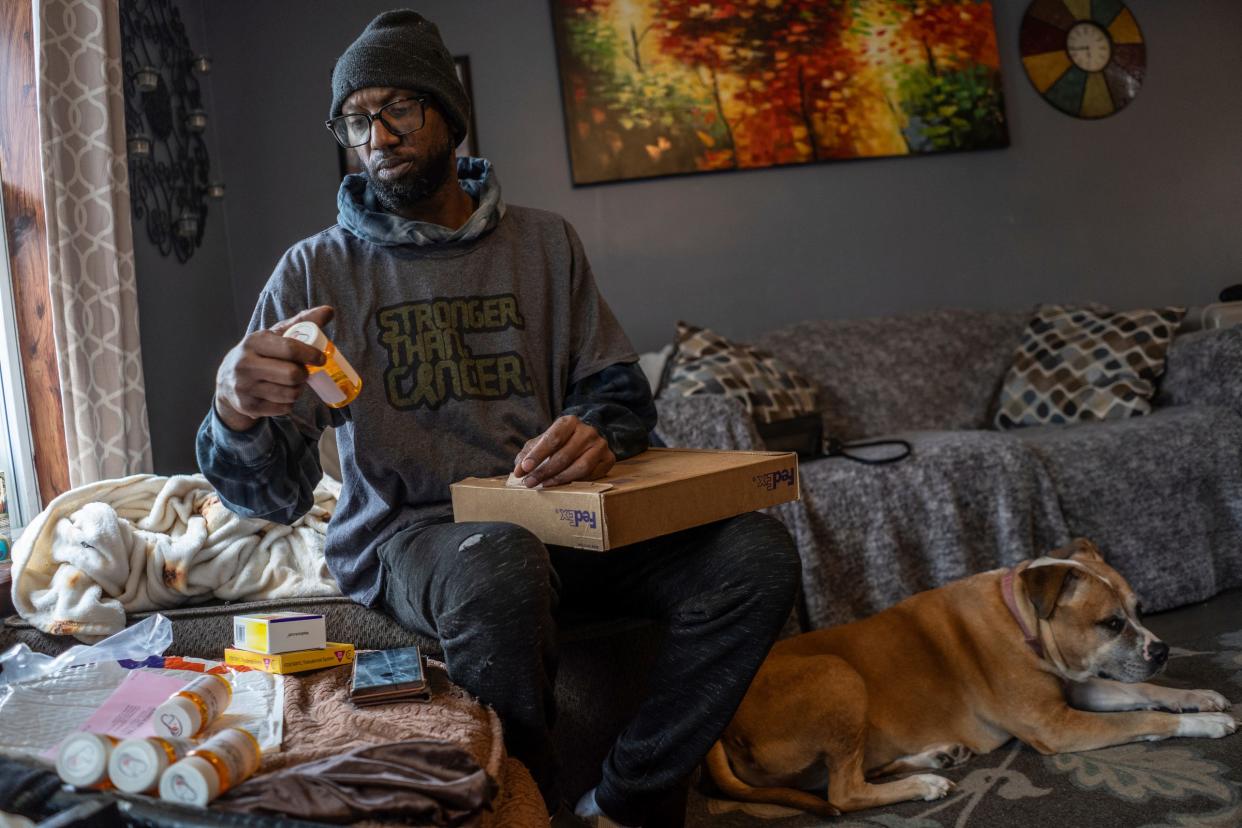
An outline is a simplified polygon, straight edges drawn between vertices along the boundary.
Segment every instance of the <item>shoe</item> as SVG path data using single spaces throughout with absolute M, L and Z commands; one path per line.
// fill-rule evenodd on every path
M 597 823 L 589 818 L 579 816 L 568 803 L 562 801 L 555 814 L 551 817 L 549 822 L 550 828 L 598 828 Z
M 573 810 L 577 818 L 586 820 L 585 824 L 595 828 L 635 828 L 631 826 L 626 826 L 611 819 L 602 812 L 595 799 L 595 789 L 593 788 L 584 794 Z

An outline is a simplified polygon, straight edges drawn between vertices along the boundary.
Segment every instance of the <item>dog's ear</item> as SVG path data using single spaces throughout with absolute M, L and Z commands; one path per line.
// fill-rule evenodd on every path
M 1039 566 L 1028 567 L 1022 571 L 1020 576 L 1029 598 L 1041 619 L 1047 619 L 1052 615 L 1060 596 L 1074 576 L 1075 567 L 1068 564 L 1048 564 Z
M 1047 556 L 1060 559 L 1093 560 L 1102 562 L 1104 558 L 1098 547 L 1087 538 L 1076 538 L 1067 545 L 1047 553 Z

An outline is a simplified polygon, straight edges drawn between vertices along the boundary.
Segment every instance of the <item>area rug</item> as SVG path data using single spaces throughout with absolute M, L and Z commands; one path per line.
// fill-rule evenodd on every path
M 687 812 L 686 828 L 739 828 L 744 825 L 771 828 L 805 828 L 830 825 L 834 828 L 1011 828 L 1188 828 L 1192 826 L 1231 828 L 1242 826 L 1242 733 L 1218 739 L 1181 739 L 1130 744 L 1089 752 L 1045 757 L 1015 740 L 989 754 L 973 758 L 960 767 L 936 772 L 956 782 L 957 790 L 941 801 L 913 802 L 848 814 L 829 820 L 774 806 L 744 804 L 713 798 L 710 784 L 700 779 L 691 788 Z M 1172 649 L 1169 667 L 1157 682 L 1183 688 L 1214 689 L 1232 700 L 1234 718 L 1242 718 L 1242 630 L 1233 630 Z

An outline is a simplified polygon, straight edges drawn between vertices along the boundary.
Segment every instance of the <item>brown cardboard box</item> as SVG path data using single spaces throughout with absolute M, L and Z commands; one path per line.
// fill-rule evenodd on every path
M 450 486 L 456 522 L 483 521 L 509 522 L 525 527 L 547 544 L 598 550 L 612 549 L 799 498 L 797 458 L 796 453 L 745 451 L 716 451 L 653 448 L 634 458 L 616 463 L 608 476 L 592 482 L 577 482 L 547 489 L 506 487 L 506 477 L 468 478 Z

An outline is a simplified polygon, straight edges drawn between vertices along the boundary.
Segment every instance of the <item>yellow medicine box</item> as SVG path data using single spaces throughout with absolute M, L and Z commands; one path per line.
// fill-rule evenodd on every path
M 352 663 L 354 659 L 354 646 L 346 643 L 329 643 L 322 650 L 304 651 L 279 654 L 263 654 L 232 648 L 225 649 L 225 663 L 234 666 L 241 666 L 276 674 L 287 674 Z
M 306 650 L 321 650 L 328 645 L 323 615 L 284 611 L 272 613 L 234 616 L 234 647 L 259 654 L 276 654 Z

